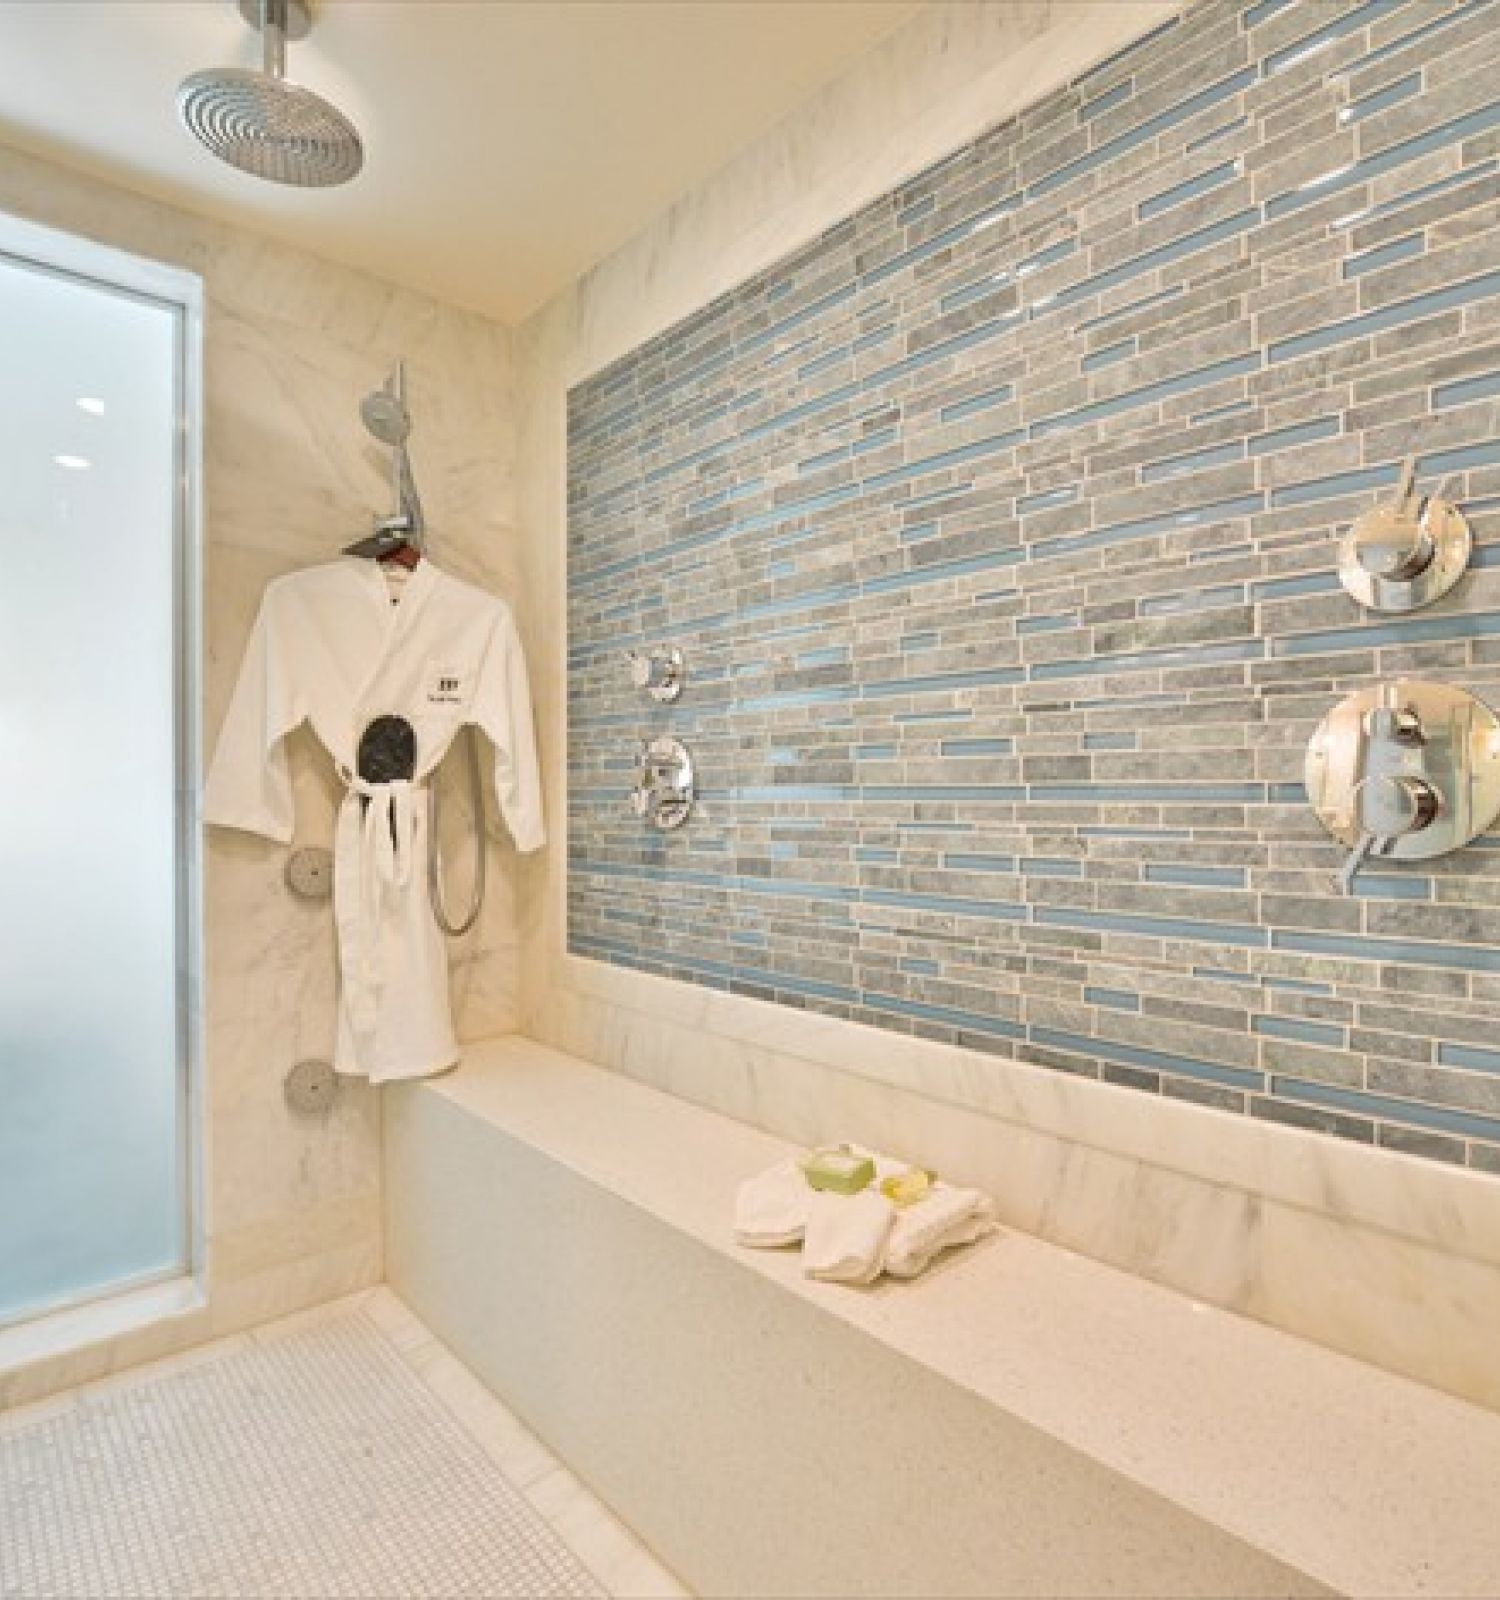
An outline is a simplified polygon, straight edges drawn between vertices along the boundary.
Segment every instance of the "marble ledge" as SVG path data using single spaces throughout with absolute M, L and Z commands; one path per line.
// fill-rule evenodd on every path
M 1455 1255 L 1500 1267 L 1500 1178 L 1466 1169 L 1451 1169 L 1396 1152 L 1356 1147 L 1301 1130 L 1259 1123 L 1006 1059 L 563 954 L 552 967 L 558 981 L 532 1010 L 534 1027 L 557 1026 L 575 1001 L 592 1008 L 601 1026 L 593 1058 L 615 1066 L 626 1052 L 661 1050 L 690 1095 L 689 1073 L 764 1066 L 773 1058 L 811 1063 L 825 1070 L 1044 1133 L 1078 1147 L 1117 1155 L 1244 1194 L 1373 1227 Z M 653 1047 L 650 1030 L 658 1022 L 689 1034 L 666 1036 Z M 767 1103 L 759 1113 L 774 1119 L 777 1107 Z
M 750 1000 L 743 1020 L 753 1024 L 757 1008 L 777 1012 L 760 1044 L 710 1031 L 698 1007 L 706 992 L 692 988 L 684 1022 L 654 979 L 627 1004 L 560 990 L 532 1018 L 529 1035 L 675 1096 L 804 1145 L 848 1137 L 895 1151 L 990 1191 L 1006 1224 L 1123 1271 L 1492 1409 L 1500 1409 L 1500 1358 L 1493 1335 L 1500 1313 L 1500 1184 L 1399 1156 L 1352 1151 L 1298 1130 L 1249 1128 L 1197 1108 L 1163 1104 L 1117 1089 L 979 1056 L 962 1089 L 1019 1074 L 1024 1088 L 997 1105 L 952 1093 L 948 1079 L 921 1069 L 924 1052 L 964 1054 L 910 1039 L 889 1056 L 884 1033 L 837 1023 L 869 1045 L 863 1072 L 784 1049 L 788 1012 Z M 1166 1112 L 1182 1150 L 1160 1158 L 1165 1132 L 1150 1121 Z M 1081 1129 L 1096 1125 L 1096 1142 L 1082 1142 L 1068 1127 L 1074 1116 Z

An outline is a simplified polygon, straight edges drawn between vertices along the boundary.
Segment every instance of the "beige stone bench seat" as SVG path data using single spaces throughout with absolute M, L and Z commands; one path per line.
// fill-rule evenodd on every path
M 922 1281 L 857 1290 L 805 1280 L 795 1252 L 744 1251 L 731 1237 L 735 1185 L 792 1151 L 786 1142 L 521 1037 L 474 1045 L 456 1073 L 391 1095 L 386 1116 L 389 1279 L 415 1310 L 696 1589 L 721 1594 L 1496 1594 L 1500 1579 L 1500 1416 L 1012 1231 L 954 1255 Z

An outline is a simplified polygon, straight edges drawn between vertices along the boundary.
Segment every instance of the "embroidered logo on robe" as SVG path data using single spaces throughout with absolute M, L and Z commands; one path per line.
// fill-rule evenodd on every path
M 426 695 L 427 703 L 434 705 L 460 705 L 463 699 L 463 675 L 453 668 L 439 667 L 431 670 L 428 678 Z

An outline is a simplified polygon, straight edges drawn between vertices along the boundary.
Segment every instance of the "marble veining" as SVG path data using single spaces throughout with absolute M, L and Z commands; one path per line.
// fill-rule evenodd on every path
M 853 1028 L 831 1017 L 800 1028 L 797 1016 L 773 1005 L 581 961 L 533 1026 L 536 1036 L 680 1097 L 808 1146 L 848 1137 L 896 1151 L 994 1195 L 1005 1224 L 1491 1408 L 1500 1409 L 1500 1368 L 1492 1333 L 1500 1308 L 1500 1183 L 1469 1172 L 1177 1103 L 1015 1062 L 1003 1069 L 958 1047 Z

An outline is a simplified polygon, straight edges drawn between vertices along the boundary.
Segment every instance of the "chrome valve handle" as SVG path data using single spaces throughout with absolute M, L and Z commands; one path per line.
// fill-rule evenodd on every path
M 1339 554 L 1339 577 L 1346 590 L 1364 607 L 1384 612 L 1410 612 L 1436 599 L 1453 587 L 1467 567 L 1472 547 L 1472 530 L 1460 509 L 1437 493 L 1426 497 L 1414 491 L 1416 460 L 1408 457 L 1403 466 L 1394 499 L 1361 513 L 1343 539 Z
M 641 743 L 635 781 L 631 793 L 631 804 L 636 814 L 660 831 L 672 831 L 683 826 L 690 817 L 696 797 L 694 762 L 686 746 L 672 737 L 659 736 Z
M 680 697 L 685 681 L 685 663 L 682 651 L 676 647 L 660 646 L 646 651 L 630 650 L 626 652 L 632 684 L 660 703 L 672 703 Z
M 1367 860 L 1421 861 L 1457 850 L 1489 827 L 1500 812 L 1500 720 L 1481 702 L 1462 689 L 1420 680 L 1395 680 L 1353 694 L 1329 711 L 1309 744 L 1304 773 L 1308 797 L 1323 826 L 1350 851 L 1333 882 L 1339 893 L 1351 893 L 1356 875 Z
M 1430 565 L 1435 553 L 1435 545 L 1431 531 L 1419 518 L 1413 502 L 1415 460 L 1409 457 L 1404 463 L 1395 498 L 1390 505 L 1377 508 L 1356 521 L 1349 535 L 1352 555 L 1357 565 L 1374 578 L 1409 582 Z
M 1430 826 L 1442 812 L 1441 796 L 1431 783 L 1421 777 L 1397 775 L 1378 775 L 1361 780 L 1354 792 L 1356 811 L 1362 829 L 1359 839 L 1336 876 L 1343 894 L 1352 894 L 1354 877 L 1370 856 L 1387 856 L 1400 839 Z

